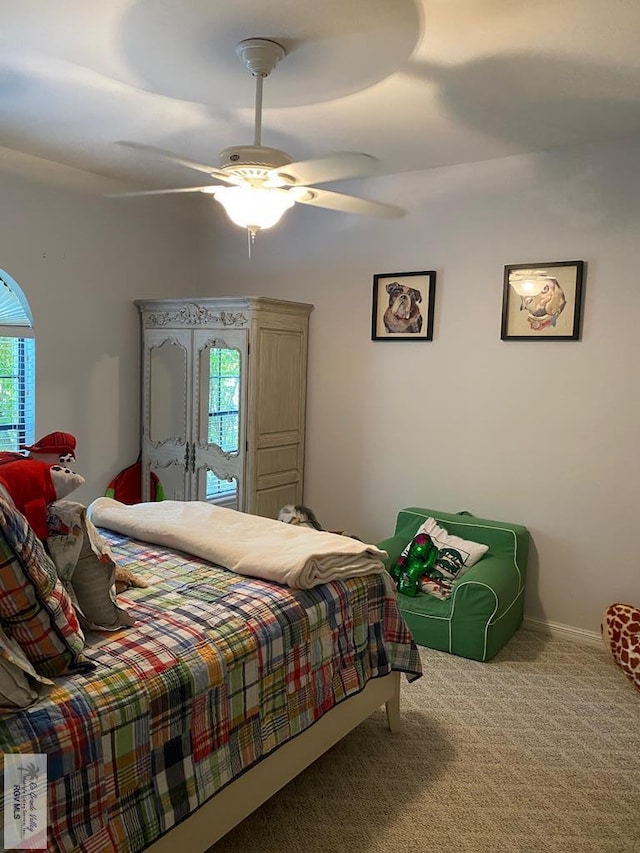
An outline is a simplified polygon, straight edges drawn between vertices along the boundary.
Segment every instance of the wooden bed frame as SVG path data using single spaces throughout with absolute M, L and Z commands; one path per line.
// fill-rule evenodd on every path
M 269 756 L 231 783 L 186 819 L 148 848 L 148 853 L 173 853 L 177 850 L 187 850 L 191 853 L 204 853 L 217 841 L 380 707 L 385 703 L 388 726 L 391 732 L 399 732 L 400 718 L 400 673 L 394 672 L 384 677 L 371 680 L 361 692 L 336 706 L 324 715 L 306 731 L 281 746 Z

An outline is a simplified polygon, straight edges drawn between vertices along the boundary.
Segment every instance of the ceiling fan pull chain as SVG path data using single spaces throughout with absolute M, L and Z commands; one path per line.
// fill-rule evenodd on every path
M 248 247 L 248 256 L 250 260 L 252 257 L 252 248 L 255 242 L 256 236 L 256 232 L 255 228 L 247 227 Z

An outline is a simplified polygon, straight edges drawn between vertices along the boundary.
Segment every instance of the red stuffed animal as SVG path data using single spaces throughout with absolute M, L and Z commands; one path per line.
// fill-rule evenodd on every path
M 35 459 L 52 465 L 57 464 L 68 466 L 76 461 L 75 453 L 76 447 L 76 440 L 74 436 L 66 432 L 56 431 L 45 436 L 32 445 L 21 445 L 21 449 L 29 451 L 29 458 Z
M 14 505 L 24 515 L 37 536 L 42 539 L 47 538 L 47 508 L 50 503 L 66 496 L 85 482 L 83 477 L 64 467 L 22 457 L 0 465 L 0 496 Z

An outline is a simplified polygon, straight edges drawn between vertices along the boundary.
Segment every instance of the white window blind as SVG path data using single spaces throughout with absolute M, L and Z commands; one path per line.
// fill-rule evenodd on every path
M 21 445 L 33 443 L 35 428 L 35 343 L 33 336 L 31 311 L 26 298 L 17 284 L 9 275 L 0 270 L 0 451 L 17 451 Z
M 27 301 L 17 283 L 7 274 L 0 270 L 0 326 L 5 326 L 31 328 L 33 324 L 31 312 Z

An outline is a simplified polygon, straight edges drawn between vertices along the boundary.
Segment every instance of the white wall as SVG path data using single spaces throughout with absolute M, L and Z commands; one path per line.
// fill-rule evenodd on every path
M 72 495 L 85 503 L 103 491 L 111 477 L 137 456 L 139 421 L 138 319 L 132 299 L 153 296 L 262 294 L 313 302 L 310 350 L 306 500 L 327 527 L 345 527 L 374 542 L 391 532 L 397 508 L 411 504 L 525 523 L 533 536 L 527 600 L 528 616 L 595 631 L 603 608 L 613 600 L 640 601 L 635 544 L 640 475 L 636 439 L 640 420 L 638 322 L 640 306 L 636 243 L 640 220 L 640 148 L 630 145 L 606 149 L 548 153 L 342 185 L 338 188 L 407 206 L 406 219 L 381 222 L 306 208 L 292 210 L 278 229 L 259 237 L 250 262 L 243 233 L 226 222 L 211 199 L 158 198 L 114 201 L 102 197 L 108 182 L 31 158 L 0 151 L 0 265 L 18 281 L 31 301 L 37 332 L 37 435 L 61 428 L 78 437 L 78 468 L 88 483 Z M 499 338 L 503 264 L 574 259 L 588 262 L 582 342 L 501 342 Z M 372 274 L 423 269 L 438 270 L 434 341 L 428 344 L 370 341 Z
M 117 471 L 136 460 L 139 449 L 139 348 L 138 313 L 132 301 L 137 298 L 197 293 L 199 286 L 197 253 L 199 221 L 195 207 L 163 199 L 106 199 L 103 193 L 116 187 L 109 181 L 6 150 L 0 150 L 0 267 L 10 274 L 25 292 L 33 312 L 36 335 L 36 436 L 60 429 L 74 434 L 78 441 L 76 470 L 86 478 L 86 485 L 68 497 L 87 503 L 102 493 Z
M 640 227 L 640 147 L 623 145 L 609 148 L 554 152 L 341 185 L 341 189 L 407 206 L 409 215 L 400 221 L 376 221 L 306 208 L 292 210 L 277 229 L 258 238 L 253 260 L 247 260 L 245 235 L 214 214 L 206 252 L 212 291 L 216 295 L 260 294 L 312 302 L 309 380 L 306 500 L 327 527 L 346 528 L 373 542 L 391 533 L 398 508 L 416 505 L 522 523 L 532 534 L 527 600 L 528 616 L 596 632 L 603 609 L 614 600 L 639 602 L 637 539 L 640 469 L 637 445 L 640 424 L 638 327 L 640 311 L 637 240 Z M 577 259 L 587 261 L 583 331 L 581 342 L 501 342 L 500 331 L 503 265 Z M 437 269 L 434 342 L 372 342 L 370 338 L 372 278 L 374 273 Z

